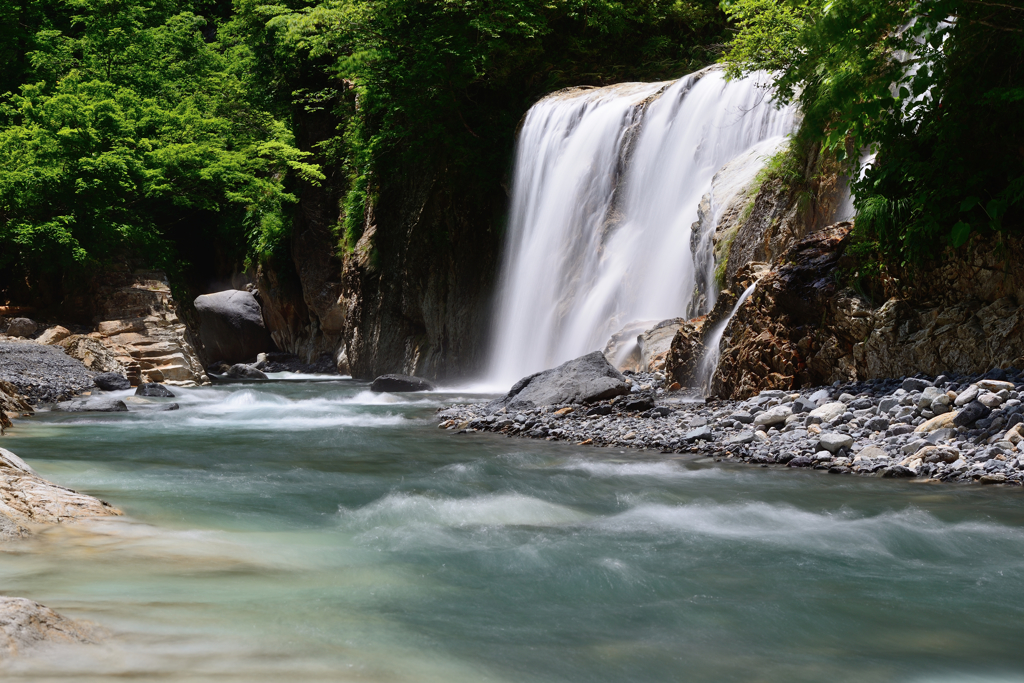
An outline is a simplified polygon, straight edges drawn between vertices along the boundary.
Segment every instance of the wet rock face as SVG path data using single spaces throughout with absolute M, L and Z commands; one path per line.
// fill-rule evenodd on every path
M 506 396 L 489 405 L 493 411 L 503 407 L 510 409 L 530 408 L 560 404 L 572 404 L 589 403 L 630 393 L 630 388 L 624 376 L 609 363 L 602 352 L 596 351 L 551 369 L 523 378 L 513 386 Z
M 273 343 L 265 327 L 260 306 L 252 293 L 240 290 L 228 290 L 196 297 L 195 306 L 199 321 L 199 335 L 209 361 L 219 360 L 231 363 L 241 363 L 254 360 L 259 353 L 273 350 Z
M 971 374 L 1002 365 L 1023 366 L 1024 358 L 1024 278 L 997 268 L 984 253 L 952 258 L 939 267 L 921 268 L 912 287 L 876 306 L 854 291 L 838 287 L 837 269 L 843 256 L 849 224 L 838 224 L 812 234 L 797 243 L 739 311 L 726 331 L 721 361 L 711 389 L 718 395 L 741 399 L 765 388 L 787 389 L 820 384 L 922 373 L 932 375 L 953 372 Z M 1000 278 L 991 275 L 992 269 L 1002 273 Z M 991 280 L 998 278 L 1001 289 Z
M 73 621 L 38 603 L 24 598 L 0 596 L 0 659 L 17 656 L 35 647 L 45 645 L 81 643 L 86 644 L 96 642 L 102 634 L 95 626 L 87 623 Z

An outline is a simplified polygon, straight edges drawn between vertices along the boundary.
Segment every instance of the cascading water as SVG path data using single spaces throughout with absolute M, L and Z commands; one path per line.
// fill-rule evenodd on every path
M 702 197 L 709 192 L 713 178 L 728 162 L 756 147 L 771 153 L 794 127 L 795 109 L 777 109 L 768 96 L 763 75 L 726 82 L 720 70 L 713 67 L 673 82 L 624 85 L 554 94 L 531 107 L 523 125 L 516 155 L 511 217 L 499 291 L 490 379 L 503 384 L 604 346 L 611 335 L 633 320 L 659 320 L 685 315 L 696 281 L 690 233 Z
M 705 345 L 704 354 L 698 367 L 694 385 L 707 388 L 720 359 L 721 352 L 720 345 L 726 329 L 738 310 L 754 291 L 757 285 L 756 281 L 748 286 L 740 296 L 727 317 L 716 325 L 705 338 Z

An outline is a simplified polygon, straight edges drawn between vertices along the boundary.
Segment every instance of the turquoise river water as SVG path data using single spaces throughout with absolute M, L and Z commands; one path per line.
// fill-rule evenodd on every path
M 81 415 L 44 414 L 21 422 L 2 443 L 52 481 L 101 497 L 124 510 L 127 517 L 43 530 L 23 542 L 0 546 L 0 593 L 33 598 L 73 618 L 97 622 L 110 634 L 100 645 L 55 648 L 0 663 L 2 681 L 379 681 L 394 682 L 531 681 L 975 682 L 1024 681 L 1024 500 L 1019 490 L 950 486 L 758 468 L 485 435 L 458 435 L 438 429 L 432 415 L 445 402 L 481 398 L 445 393 L 398 396 L 370 394 L 363 383 L 294 381 L 179 390 L 180 411 Z

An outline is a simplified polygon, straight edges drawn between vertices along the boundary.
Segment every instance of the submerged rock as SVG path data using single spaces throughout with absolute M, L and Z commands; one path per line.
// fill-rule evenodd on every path
M 87 644 L 96 642 L 101 633 L 98 628 L 89 623 L 73 621 L 36 602 L 23 598 L 0 596 L 0 659 L 16 656 L 36 646 L 59 644 Z
M 374 379 L 370 386 L 370 390 L 376 392 L 403 393 L 422 391 L 430 391 L 435 389 L 435 385 L 425 379 L 412 376 L 397 374 L 385 374 Z
M 502 407 L 517 409 L 562 404 L 590 403 L 627 394 L 630 390 L 624 376 L 609 363 L 601 351 L 595 351 L 556 367 L 524 378 L 515 384 L 506 396 L 492 403 L 490 407 L 496 410 Z
M 128 412 L 128 408 L 124 401 L 117 399 L 104 399 L 78 399 L 55 404 L 52 409 L 57 412 L 67 412 L 71 413 L 84 412 Z
M 240 363 L 231 366 L 225 373 L 226 376 L 233 379 L 241 379 L 264 380 L 268 379 L 266 374 L 252 366 Z
M 137 388 L 135 394 L 137 396 L 150 397 L 162 397 L 171 398 L 176 397 L 174 393 L 166 387 L 158 383 L 143 383 Z

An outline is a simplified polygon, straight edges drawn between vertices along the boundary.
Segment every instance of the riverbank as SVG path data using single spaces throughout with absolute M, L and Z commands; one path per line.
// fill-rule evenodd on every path
M 561 404 L 521 410 L 478 404 L 455 405 L 438 411 L 439 427 L 463 433 L 482 431 L 590 446 L 695 454 L 764 466 L 811 468 L 833 473 L 1020 486 L 1024 481 L 1024 408 L 1020 398 L 1024 391 L 1024 373 L 997 369 L 978 377 L 948 376 L 867 381 L 792 391 L 765 391 L 746 401 L 707 400 L 657 388 L 663 379 L 656 374 L 629 374 L 631 393 L 588 405 Z

